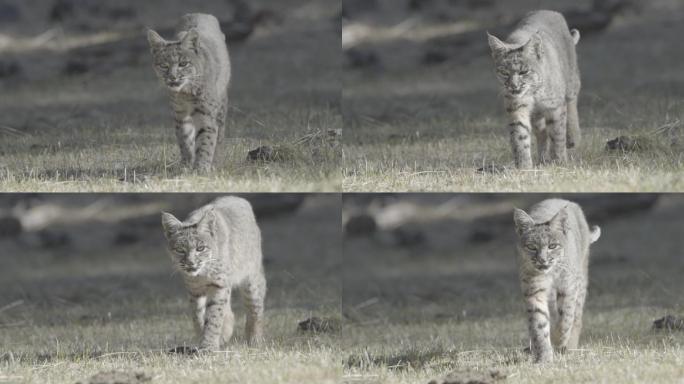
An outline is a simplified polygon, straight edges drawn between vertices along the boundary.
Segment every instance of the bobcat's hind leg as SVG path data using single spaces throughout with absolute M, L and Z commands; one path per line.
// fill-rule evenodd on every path
M 548 133 L 546 129 L 546 123 L 545 118 L 541 117 L 536 117 L 532 120 L 533 130 L 537 140 L 538 160 L 539 164 L 544 164 L 548 162 L 549 158 L 549 148 Z
M 240 289 L 246 310 L 246 321 L 245 330 L 247 339 L 250 344 L 255 344 L 260 343 L 263 339 L 263 324 L 264 302 L 266 291 L 266 281 L 262 271 L 256 275 L 250 278 Z
M 177 116 L 175 121 L 176 125 L 176 136 L 180 150 L 181 156 L 181 163 L 185 166 L 192 166 L 195 160 L 195 140 L 196 130 L 192 118 L 188 116 L 182 117 Z
M 549 130 L 549 136 L 551 140 L 551 160 L 561 163 L 566 162 L 567 158 L 566 138 L 567 116 L 566 106 L 562 105 L 551 112 L 551 115 L 547 117 L 546 123 Z
M 579 120 L 577 102 L 578 102 L 577 98 L 568 100 L 567 105 L 567 142 L 566 144 L 567 148 L 577 148 L 581 141 L 581 132 L 579 124 Z

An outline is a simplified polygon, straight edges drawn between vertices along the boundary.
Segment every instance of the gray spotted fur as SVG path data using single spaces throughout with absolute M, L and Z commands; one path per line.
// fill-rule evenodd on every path
M 183 164 L 201 171 L 207 171 L 211 169 L 217 147 L 222 141 L 224 135 L 228 98 L 227 94 L 231 73 L 230 61 L 224 35 L 221 31 L 218 20 L 213 15 L 201 14 L 188 14 L 183 16 L 176 41 L 166 41 L 153 30 L 148 30 L 148 40 L 154 61 L 154 68 L 160 80 L 169 90 L 176 123 L 176 134 Z
M 594 226 L 590 229 L 580 206 L 570 201 L 558 199 L 547 199 L 533 206 L 528 213 L 519 209 L 514 209 L 514 220 L 518 238 L 517 247 L 519 274 L 528 318 L 528 326 L 531 342 L 531 348 L 536 362 L 549 362 L 553 360 L 553 345 L 561 352 L 577 348 L 582 326 L 583 309 L 587 291 L 588 279 L 589 246 L 600 237 L 600 227 Z
M 200 349 L 215 350 L 230 339 L 233 331 L 234 317 L 231 308 L 231 291 L 235 288 L 239 288 L 246 310 L 246 333 L 249 343 L 261 341 L 266 283 L 262 264 L 261 235 L 250 204 L 242 198 L 229 196 L 218 198 L 213 202 L 194 211 L 182 222 L 169 213 L 162 213 L 162 224 L 174 265 L 181 273 L 189 293 L 194 316 L 195 327 L 200 336 Z
M 504 42 L 488 33 L 488 39 L 495 65 L 497 77 L 501 83 L 505 99 L 504 103 L 509 120 L 508 125 L 516 167 L 523 169 L 532 168 L 531 141 L 531 133 L 535 134 L 537 141 L 539 163 L 545 163 L 551 160 L 563 163 L 567 160 L 567 148 L 573 148 L 579 145 L 581 135 L 577 107 L 577 101 L 581 85 L 575 47 L 580 37 L 579 31 L 569 29 L 563 16 L 557 12 L 542 10 L 531 12 L 522 20 Z

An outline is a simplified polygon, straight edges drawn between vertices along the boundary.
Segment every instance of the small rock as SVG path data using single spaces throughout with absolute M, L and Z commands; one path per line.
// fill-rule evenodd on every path
M 269 146 L 261 146 L 248 152 L 247 160 L 272 162 L 276 161 L 283 160 L 284 156 L 281 152 L 273 147 Z
M 652 147 L 652 141 L 645 137 L 635 136 L 626 136 L 622 135 L 612 140 L 606 141 L 606 150 L 619 150 L 627 152 L 632 151 L 638 151 L 645 150 Z
M 489 164 L 485 166 L 477 169 L 476 172 L 482 174 L 488 173 L 495 174 L 500 174 L 505 172 L 507 167 L 500 165 L 493 164 Z
M 373 216 L 366 214 L 360 214 L 350 218 L 347 222 L 345 226 L 345 235 L 352 237 L 369 236 L 376 232 L 377 228 L 377 224 Z
M 316 333 L 332 333 L 341 331 L 342 325 L 340 319 L 312 317 L 303 321 L 299 322 L 298 327 L 298 331 L 306 331 Z
M 134 372 L 119 370 L 114 370 L 97 373 L 85 381 L 76 383 L 79 384 L 137 384 L 151 381 L 152 377 L 142 372 Z
M 666 315 L 665 317 L 658 319 L 653 322 L 653 328 L 656 329 L 679 330 L 684 330 L 684 318 L 679 318 L 672 315 Z
M 195 347 L 183 346 L 179 346 L 168 350 L 168 353 L 173 354 L 193 355 L 199 353 L 199 350 Z

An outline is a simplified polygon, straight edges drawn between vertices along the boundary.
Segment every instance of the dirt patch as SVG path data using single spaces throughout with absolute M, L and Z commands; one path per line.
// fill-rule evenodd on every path
M 450 373 L 445 377 L 440 379 L 432 380 L 427 384 L 489 384 L 499 382 L 505 380 L 507 376 L 499 370 L 477 371 L 463 370 L 465 371 L 454 371 Z
M 666 315 L 665 317 L 658 319 L 653 322 L 653 329 L 660 330 L 660 329 L 673 330 L 684 330 L 684 318 L 678 317 L 671 315 Z
M 152 380 L 152 377 L 143 372 L 137 372 L 117 370 L 113 370 L 111 371 L 101 372 L 94 375 L 90 378 L 84 381 L 77 382 L 77 384 L 135 384 L 148 382 Z
M 300 322 L 299 322 L 298 326 L 298 330 L 302 332 L 323 333 L 336 333 L 341 331 L 342 327 L 341 320 L 334 318 L 325 318 L 313 317 Z

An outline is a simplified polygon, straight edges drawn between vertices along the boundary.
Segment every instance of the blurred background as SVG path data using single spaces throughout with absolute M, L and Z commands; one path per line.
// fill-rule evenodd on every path
M 566 195 L 520 194 L 421 194 L 367 195 L 344 195 L 343 312 L 348 324 L 346 340 L 353 351 L 347 364 L 396 365 L 437 369 L 443 364 L 458 365 L 466 351 L 499 351 L 494 355 L 485 355 L 503 364 L 521 356 L 506 355 L 504 351 L 520 351 L 527 343 L 524 308 L 518 277 L 515 250 L 516 238 L 512 215 L 513 206 L 527 210 L 534 203 L 550 197 L 562 197 L 576 202 L 582 206 L 590 224 L 598 224 L 602 230 L 602 237 L 591 246 L 588 295 L 583 340 L 598 350 L 613 338 L 621 338 L 637 345 L 657 344 L 651 332 L 652 322 L 668 314 L 684 316 L 684 302 L 681 296 L 684 286 L 681 277 L 684 272 L 684 195 L 628 194 L 572 194 Z
M 186 292 L 181 277 L 174 272 L 160 224 L 160 209 L 181 217 L 219 196 L 208 194 L 5 194 L 0 197 L 0 253 L 3 267 L 0 271 L 0 359 L 12 361 L 22 355 L 29 361 L 48 361 L 61 356 L 95 356 L 114 350 L 157 351 L 183 344 L 194 345 L 194 336 Z M 262 232 L 265 270 L 268 284 L 266 304 L 266 332 L 269 343 L 288 346 L 312 341 L 298 330 L 298 323 L 312 317 L 339 318 L 341 291 L 340 263 L 341 259 L 340 200 L 338 195 L 296 194 L 248 194 L 243 196 L 252 203 Z M 239 296 L 234 296 L 233 307 L 237 316 L 236 333 L 239 339 L 244 334 L 244 313 Z

